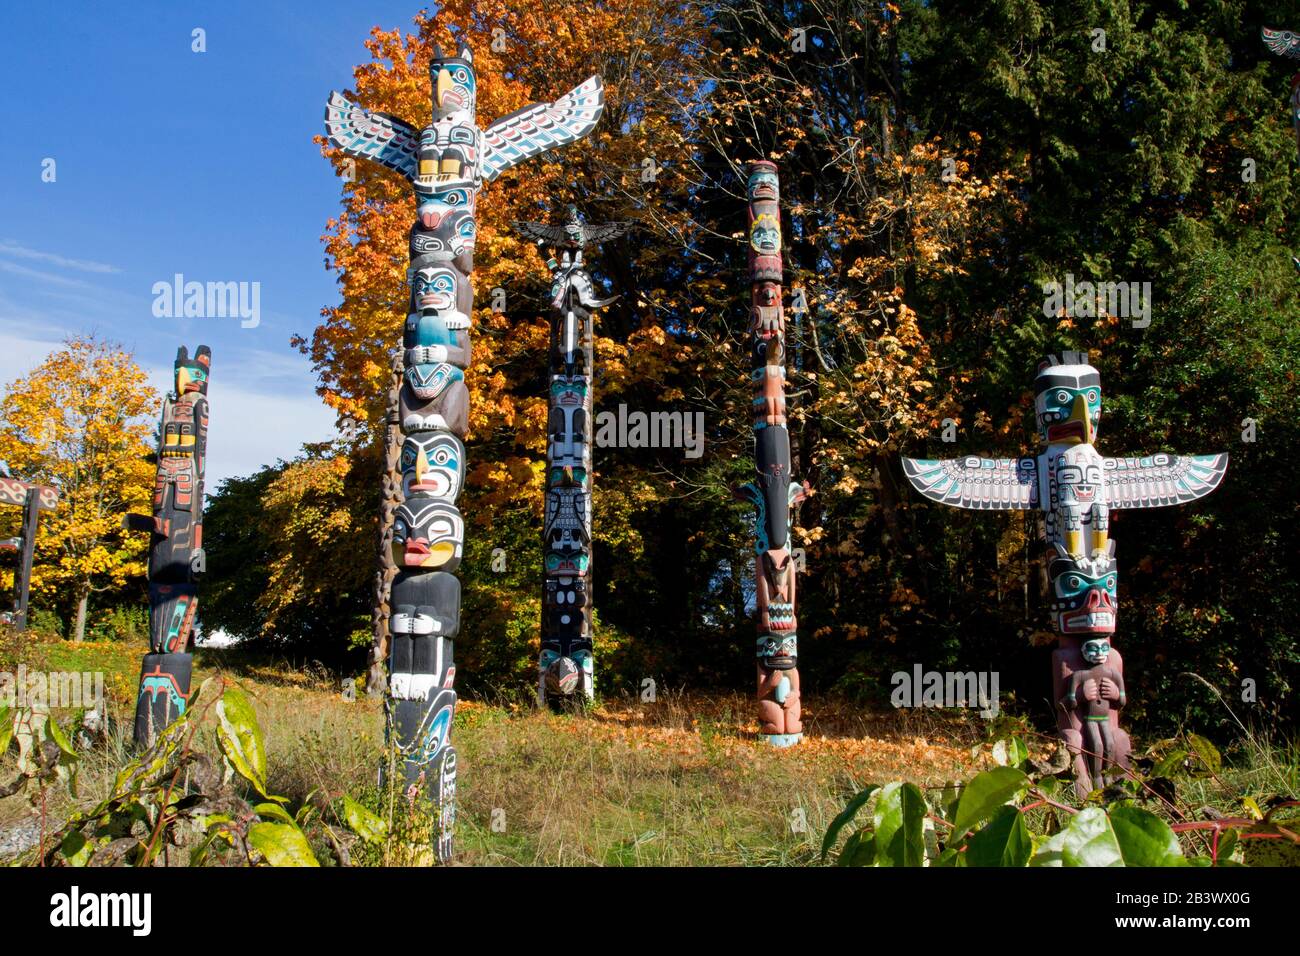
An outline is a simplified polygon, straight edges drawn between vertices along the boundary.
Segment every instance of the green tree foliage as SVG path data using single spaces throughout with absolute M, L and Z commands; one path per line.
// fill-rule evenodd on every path
M 795 522 L 809 565 L 799 582 L 801 665 L 808 699 L 833 689 L 883 704 L 895 669 L 990 668 L 1042 726 L 1050 726 L 1046 628 L 1034 525 L 1023 515 L 965 513 L 919 501 L 903 480 L 897 456 L 1017 455 L 1036 451 L 1030 384 L 1039 358 L 1060 349 L 1088 349 L 1104 377 L 1103 454 L 1231 452 L 1224 487 L 1189 507 L 1117 513 L 1113 519 L 1120 571 L 1119 634 L 1132 688 L 1128 718 L 1140 732 L 1165 731 L 1189 717 L 1207 731 L 1228 717 L 1210 690 L 1179 675 L 1196 671 L 1234 703 L 1253 679 L 1256 719 L 1296 721 L 1296 498 L 1299 284 L 1291 265 L 1299 182 L 1286 101 L 1292 66 L 1266 53 L 1258 27 L 1300 24 L 1300 13 L 1237 0 L 1200 4 L 921 0 L 882 5 L 729 0 L 691 6 L 679 21 L 654 4 L 645 22 L 671 24 L 679 51 L 669 75 L 637 68 L 636 36 L 618 38 L 594 65 L 611 70 L 610 118 L 597 150 L 573 149 L 571 178 L 545 168 L 554 202 L 576 201 L 596 219 L 633 218 L 638 228 L 593 258 L 599 279 L 623 298 L 599 316 L 597 409 L 702 410 L 707 441 L 702 459 L 658 449 L 596 449 L 594 492 L 598 673 L 604 690 L 635 687 L 647 675 L 673 684 L 746 686 L 752 678 L 752 516 L 727 493 L 751 471 L 742 168 L 749 159 L 775 158 L 782 174 L 787 292 L 808 302 L 791 333 L 790 393 L 797 474 L 816 488 Z M 538 617 L 544 273 L 500 223 L 539 214 L 532 182 L 496 184 L 483 217 L 479 278 L 509 285 L 510 312 L 479 323 L 493 378 L 470 442 L 463 626 L 456 653 L 468 691 L 528 682 Z M 375 452 L 363 442 L 338 466 L 307 460 L 227 484 L 212 500 L 207 523 L 212 573 L 204 620 L 238 634 L 340 647 L 364 633 L 379 479 Z M 1077 280 L 1152 283 L 1149 327 L 1121 315 L 1063 316 L 1046 309 L 1044 283 Z M 524 44 L 513 72 L 540 93 L 561 83 L 544 44 Z M 657 186 L 624 174 L 645 153 L 666 172 Z M 400 250 L 410 211 L 393 205 L 392 240 Z M 475 21 L 469 40 L 486 46 L 490 24 Z M 433 41 L 433 28 L 422 19 L 414 46 Z M 955 442 L 940 440 L 945 418 L 955 423 Z M 378 408 L 380 393 L 348 398 Z

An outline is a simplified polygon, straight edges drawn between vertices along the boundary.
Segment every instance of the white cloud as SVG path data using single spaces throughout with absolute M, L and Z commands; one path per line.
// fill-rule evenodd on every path
M 306 360 L 294 363 L 277 358 L 269 351 L 263 357 L 274 358 L 274 374 L 244 376 L 225 374 L 217 354 L 209 390 L 210 420 L 206 485 L 213 492 L 224 478 L 249 476 L 265 465 L 296 457 L 304 443 L 325 441 L 335 436 L 335 415 L 311 390 L 309 376 L 302 371 Z M 0 320 L 0 393 L 10 383 L 26 375 L 62 344 L 63 334 L 57 329 Z M 150 384 L 163 395 L 173 387 L 173 367 L 145 364 Z
M 304 443 L 325 441 L 335 436 L 335 414 L 312 392 L 302 393 L 301 382 L 285 382 L 286 388 L 281 391 L 254 388 L 223 375 L 218 356 L 214 356 L 214 366 L 208 389 L 209 426 L 205 485 L 208 492 L 215 492 L 224 478 L 249 476 L 264 466 L 296 457 Z M 164 394 L 173 387 L 173 368 L 147 367 L 151 385 Z
M 30 249 L 10 239 L 2 239 L 0 243 L 0 255 L 5 255 L 48 263 L 63 268 L 92 273 L 107 274 L 120 273 L 121 269 L 115 266 L 90 260 L 73 259 L 56 254 Z

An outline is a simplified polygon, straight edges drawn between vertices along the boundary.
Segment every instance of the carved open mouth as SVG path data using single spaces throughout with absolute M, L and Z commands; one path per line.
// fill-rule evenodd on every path
M 1089 633 L 1102 632 L 1109 633 L 1115 631 L 1115 616 L 1113 612 L 1106 610 L 1085 610 L 1077 612 L 1066 613 L 1061 616 L 1063 633 Z
M 1085 436 L 1085 430 L 1084 423 L 1079 420 L 1072 420 L 1058 424 L 1050 425 L 1047 430 L 1048 442 L 1060 441 L 1075 439 L 1081 442 Z
M 447 296 L 435 293 L 427 293 L 419 297 L 418 303 L 422 309 L 428 309 L 441 312 L 452 308 L 453 304 Z

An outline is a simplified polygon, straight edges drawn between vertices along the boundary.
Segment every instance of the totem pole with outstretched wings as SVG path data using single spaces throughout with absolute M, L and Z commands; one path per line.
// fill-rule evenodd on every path
M 1179 506 L 1211 493 L 1225 477 L 1227 454 L 1188 456 L 1165 454 L 1119 458 L 1102 456 L 1093 446 L 1101 418 L 1101 377 L 1086 353 L 1066 352 L 1061 357 L 1049 356 L 1040 364 L 1035 383 L 1036 418 L 1043 451 L 1035 457 L 1012 459 L 968 458 L 943 460 L 903 459 L 904 474 L 923 496 L 949 506 L 979 510 L 1039 510 L 1044 515 L 1053 626 L 1058 635 L 1058 648 L 1053 655 L 1053 675 L 1058 727 L 1073 758 L 1077 789 L 1081 796 L 1102 785 L 1106 765 L 1127 766 L 1130 743 L 1118 721 L 1118 711 L 1126 701 L 1121 654 L 1112 647 L 1117 618 L 1115 545 L 1108 536 L 1111 510 Z
M 404 372 L 396 415 L 404 440 L 400 456 L 401 495 L 386 503 L 380 526 L 391 529 L 391 557 L 395 570 L 388 601 L 388 739 L 402 760 L 405 785 L 423 790 L 436 807 L 438 822 L 432 840 L 437 857 L 444 862 L 451 857 L 457 756 L 449 740 L 455 707 L 453 641 L 460 629 L 460 582 L 454 573 L 461 562 L 464 522 L 455 502 L 464 481 L 468 396 L 464 376 L 470 362 L 473 295 L 471 279 L 476 233 L 475 207 L 480 187 L 523 161 L 586 136 L 596 126 L 604 106 L 603 82 L 595 75 L 553 103 L 534 104 L 479 128 L 476 117 L 476 74 L 471 50 L 463 44 L 454 57 L 435 50 L 429 66 L 432 95 L 432 123 L 420 130 L 398 118 L 366 109 L 333 92 L 325 116 L 329 142 L 346 154 L 380 164 L 405 176 L 414 188 L 418 218 L 410 232 L 409 301 L 403 337 Z

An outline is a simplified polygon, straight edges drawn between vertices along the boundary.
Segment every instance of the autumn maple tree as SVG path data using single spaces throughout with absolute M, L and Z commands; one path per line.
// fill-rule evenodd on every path
M 22 478 L 57 487 L 60 497 L 58 508 L 42 513 L 36 541 L 32 588 L 52 601 L 69 605 L 75 615 L 71 635 L 76 642 L 84 637 L 90 595 L 144 576 L 147 539 L 122 531 L 122 516 L 128 512 L 149 512 L 155 467 L 149 460 L 152 435 L 161 400 L 145 374 L 122 347 L 90 337 L 72 337 L 24 378 L 10 384 L 0 405 L 0 456 Z

